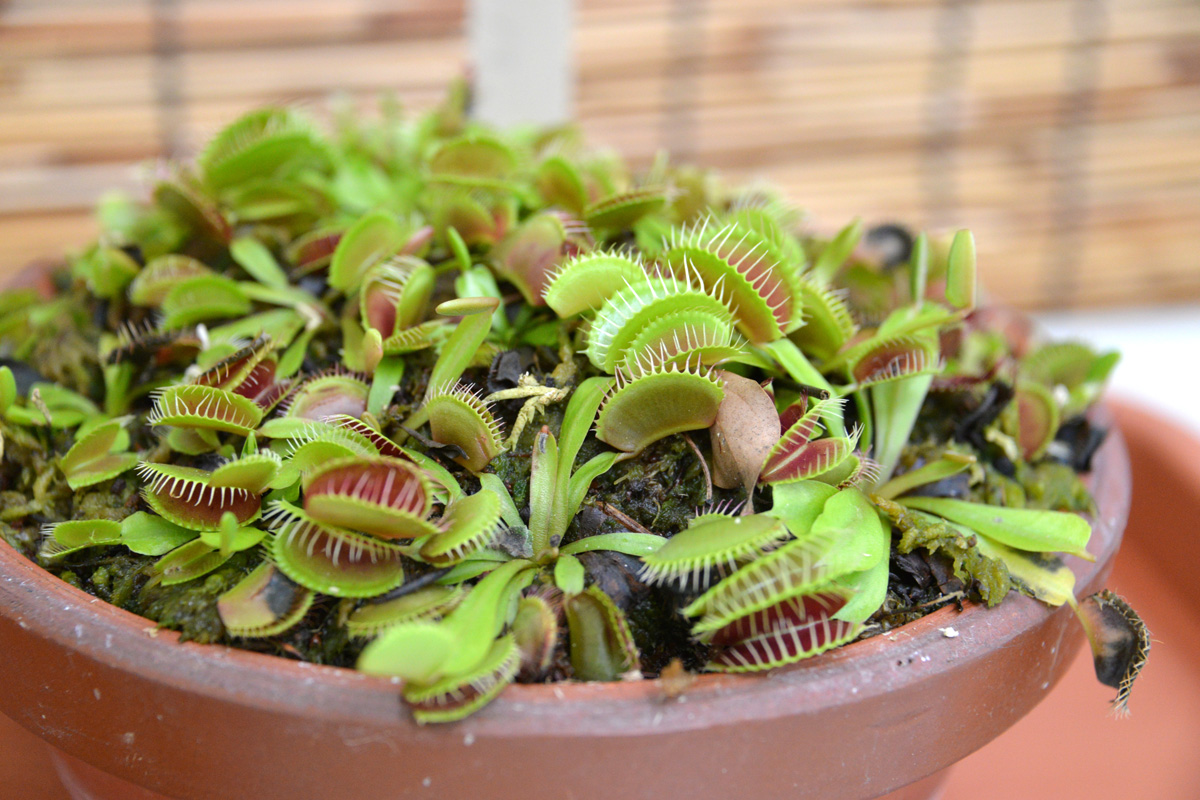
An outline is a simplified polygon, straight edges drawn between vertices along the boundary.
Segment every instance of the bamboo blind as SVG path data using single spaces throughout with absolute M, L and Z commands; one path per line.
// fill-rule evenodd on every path
M 576 16 L 579 117 L 590 138 L 645 165 L 659 149 L 723 170 L 732 178 L 764 179 L 780 186 L 824 230 L 833 230 L 857 214 L 872 222 L 903 220 L 930 227 L 970 226 L 976 231 L 984 280 L 994 295 L 1027 308 L 1200 298 L 1200 3 L 1195 0 L 580 0 Z M 466 64 L 462 0 L 0 0 L 0 264 L 6 271 L 79 245 L 95 232 L 89 208 L 109 186 L 139 187 L 137 166 L 167 153 L 187 155 L 222 124 L 256 103 L 301 102 L 318 109 L 329 94 L 341 90 L 368 109 L 382 91 L 394 91 L 411 109 L 429 107 Z

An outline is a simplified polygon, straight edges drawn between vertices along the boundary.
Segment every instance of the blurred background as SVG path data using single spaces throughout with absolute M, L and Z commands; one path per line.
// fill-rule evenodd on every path
M 576 0 L 570 13 L 538 33 L 573 57 L 573 111 L 590 140 L 646 166 L 657 151 L 719 169 L 731 180 L 762 179 L 780 186 L 819 231 L 832 232 L 854 217 L 933 228 L 972 227 L 977 237 L 982 279 L 992 298 L 1032 311 L 1050 332 L 1125 350 L 1115 387 L 1137 403 L 1167 412 L 1136 429 L 1177 450 L 1199 447 L 1185 430 L 1200 430 L 1194 362 L 1200 349 L 1200 0 Z M 297 102 L 320 114 L 334 92 L 371 112 L 386 91 L 414 111 L 432 106 L 473 61 L 467 0 L 0 0 L 0 276 L 82 245 L 97 231 L 90 210 L 101 193 L 116 186 L 141 192 L 138 167 L 161 157 L 189 157 L 215 130 L 249 108 L 266 103 Z M 1155 501 L 1138 494 L 1130 542 L 1113 582 L 1135 600 L 1162 641 L 1133 700 L 1134 721 L 1112 725 L 1102 717 L 1106 690 L 1091 683 L 1086 657 L 1049 701 L 998 744 L 972 757 L 954 775 L 945 797 L 1200 797 L 1200 642 L 1181 596 L 1191 594 L 1193 558 L 1178 556 L 1167 580 L 1161 551 L 1133 544 L 1194 533 L 1200 482 L 1194 459 L 1142 459 L 1141 486 L 1161 483 L 1170 464 L 1184 487 Z M 1080 745 L 1080 759 L 1061 755 L 1068 741 Z M 43 797 L 32 783 L 13 797 Z
M 969 226 L 975 231 L 987 286 L 996 297 L 1027 308 L 1063 308 L 1200 299 L 1196 246 L 1200 222 L 1200 2 L 1190 0 L 577 0 L 571 29 L 578 78 L 575 111 L 589 138 L 646 165 L 657 150 L 720 169 L 733 178 L 764 178 L 781 186 L 819 228 L 835 230 L 858 214 L 871 221 L 905 220 L 919 226 Z M 238 113 L 262 103 L 301 102 L 318 109 L 337 90 L 369 108 L 388 90 L 413 110 L 431 106 L 470 62 L 464 0 L 0 0 L 0 263 L 7 268 L 81 244 L 94 231 L 89 209 L 104 188 L 137 185 L 133 165 L 165 155 L 186 156 Z

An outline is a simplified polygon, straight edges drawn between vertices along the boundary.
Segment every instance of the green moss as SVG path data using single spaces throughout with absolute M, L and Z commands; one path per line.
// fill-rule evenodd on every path
M 919 547 L 947 556 L 951 560 L 955 575 L 978 594 L 990 607 L 998 604 L 1010 590 L 1015 587 L 1006 567 L 1002 562 L 988 558 L 980 553 L 973 537 L 964 536 L 957 528 L 913 514 L 901 505 L 887 501 L 878 501 L 878 506 L 889 518 L 901 535 L 896 549 L 901 553 L 909 553 Z
M 217 598 L 233 587 L 250 569 L 251 556 L 240 552 L 216 570 L 201 578 L 171 586 L 157 584 L 138 593 L 129 609 L 158 622 L 161 626 L 180 631 L 181 639 L 208 643 L 222 641 L 225 636 L 225 630 L 217 610 Z
M 1053 510 L 1083 512 L 1092 512 L 1095 508 L 1094 500 L 1081 478 L 1068 465 L 1048 460 L 1044 460 L 1031 465 L 1022 463 L 1017 465 L 1017 480 L 1024 487 L 1027 507 Z
M 652 532 L 668 535 L 682 530 L 698 508 L 706 504 L 706 483 L 703 469 L 682 435 L 674 435 L 658 441 L 648 447 L 639 458 L 619 463 L 595 481 L 589 499 L 593 502 L 603 502 L 621 511 Z M 713 502 L 727 500 L 737 502 L 745 499 L 745 491 L 714 488 Z
M 28 558 L 33 558 L 36 552 L 40 535 L 37 529 L 31 526 L 19 526 L 15 527 L 5 522 L 0 522 L 0 537 L 9 545 Z M 7 507 L 10 500 L 20 502 L 24 498 L 15 493 L 0 493 L 0 507 Z
M 74 497 L 73 518 L 100 519 L 120 521 L 127 517 L 137 509 L 138 495 L 136 484 L 123 478 L 117 478 L 77 492 Z
M 982 452 L 967 443 L 955 442 L 948 444 L 940 440 L 925 438 L 906 447 L 898 460 L 896 474 L 902 474 L 926 463 L 938 460 L 947 450 L 974 455 L 979 466 L 955 479 L 967 483 L 967 493 L 961 498 L 988 504 L 1062 511 L 1089 512 L 1094 509 L 1094 502 L 1083 480 L 1067 465 L 1046 458 L 1032 464 L 1021 462 L 1014 463 L 1012 476 L 1005 475 L 990 459 L 994 454 Z

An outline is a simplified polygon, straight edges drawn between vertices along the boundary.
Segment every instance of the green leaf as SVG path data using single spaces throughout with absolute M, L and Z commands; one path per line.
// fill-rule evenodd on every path
M 309 346 L 317 331 L 317 327 L 308 327 L 295 339 L 280 358 L 276 370 L 277 380 L 290 377 L 300 370 L 305 356 L 307 355 Z
M 275 178 L 254 178 L 228 192 L 225 199 L 239 223 L 260 222 L 273 222 L 298 226 L 310 223 L 319 213 L 317 192 L 302 184 Z
M 504 450 L 500 423 L 495 419 L 488 406 L 466 384 L 458 383 L 448 390 L 431 394 L 421 410 L 429 422 L 431 438 L 438 443 L 456 446 L 461 452 L 453 457 L 458 463 L 474 472 L 480 471 Z M 409 426 L 415 424 L 410 416 Z
M 393 598 L 366 602 L 350 613 L 346 621 L 346 629 L 353 637 L 372 638 L 387 629 L 403 623 L 418 621 L 429 621 L 446 613 L 456 605 L 465 595 L 466 590 L 461 587 L 449 587 L 433 584 Z
M 489 551 L 485 549 L 477 552 L 469 559 L 455 565 L 436 582 L 440 585 L 447 586 L 458 585 L 493 570 L 498 564 L 511 559 L 507 554 Z
M 539 555 L 548 548 L 558 543 L 552 541 L 552 537 L 566 529 L 565 521 L 555 518 L 555 494 L 559 465 L 557 442 L 548 429 L 544 428 L 535 438 L 532 450 L 529 484 L 530 529 L 535 556 Z
M 822 373 L 815 368 L 797 345 L 789 339 L 783 338 L 767 344 L 765 348 L 794 381 L 826 391 L 833 398 L 838 394 Z M 821 418 L 830 436 L 845 436 L 845 428 L 839 410 L 831 406 L 829 412 Z
M 223 464 L 211 472 L 208 485 L 215 488 L 237 488 L 260 495 L 273 483 L 281 466 L 281 458 L 271 451 L 247 453 L 239 458 Z M 248 443 L 256 438 L 253 433 L 247 439 Z
M 464 245 L 463 256 L 467 258 L 467 266 L 462 268 L 462 272 L 455 280 L 455 292 L 460 297 L 494 297 L 503 302 L 503 296 L 491 271 L 482 265 L 471 267 Z M 493 330 L 503 334 L 510 330 L 510 325 L 502 303 L 493 313 L 491 326 Z M 461 244 L 461 238 L 453 228 L 448 232 Z
M 90 291 L 98 297 L 111 299 L 121 296 L 129 284 L 139 272 L 140 267 L 130 256 L 120 249 L 109 247 L 97 247 L 77 259 L 72 266 L 72 273 L 86 282 Z
M 882 606 L 886 598 L 889 578 L 889 559 L 883 557 L 873 566 L 867 569 L 842 576 L 835 581 L 838 585 L 850 590 L 853 594 L 846 604 L 833 615 L 834 619 L 855 623 L 863 623 Z
M 176 283 L 167 293 L 161 305 L 163 316 L 161 327 L 166 330 L 176 330 L 192 326 L 198 323 L 244 316 L 252 310 L 252 303 L 236 281 L 223 276 L 211 275 L 191 278 Z
M 259 436 L 275 439 L 287 439 L 299 437 L 310 431 L 313 425 L 313 420 L 295 417 L 278 417 L 266 421 L 254 432 Z
M 912 430 L 933 379 L 933 374 L 924 374 L 874 385 L 868 389 L 873 411 L 875 447 L 874 457 L 880 465 L 880 477 L 885 480 L 890 477 L 901 452 L 911 436 Z
M 839 232 L 821 251 L 814 262 L 811 273 L 820 285 L 826 285 L 830 283 L 838 270 L 857 246 L 863 235 L 864 229 L 863 220 L 856 218 Z
M 424 470 L 435 483 L 439 485 L 445 490 L 448 500 L 453 500 L 464 495 L 460 485 L 448 470 L 426 454 L 407 448 L 401 448 L 405 455 Z M 479 475 L 482 480 L 486 474 Z
M 968 310 L 974 307 L 976 302 L 976 255 L 974 237 L 969 230 L 960 230 L 955 235 L 950 248 L 947 265 L 945 296 L 950 305 L 958 309 Z
M 327 159 L 325 148 L 319 132 L 309 119 L 293 108 L 263 108 L 249 112 L 227 126 L 212 139 L 196 160 L 209 186 L 219 190 L 243 184 L 254 178 L 272 176 L 285 166 L 300 164 L 319 165 Z
M 1010 576 L 1022 591 L 1048 604 L 1057 607 L 1074 599 L 1075 574 L 1059 558 L 1010 548 L 980 533 L 976 538 L 976 546 L 985 557 L 1001 561 L 1006 565 Z
M 217 601 L 218 612 L 228 633 L 233 636 L 257 638 L 274 636 L 284 632 L 300 622 L 311 606 L 315 593 L 292 582 L 270 562 L 264 561 L 235 586 L 221 595 Z
M 568 484 L 567 498 L 568 520 L 580 509 L 593 480 L 609 470 L 621 454 L 614 452 L 604 452 L 596 455 L 583 465 L 571 475 Z
M 583 564 L 571 554 L 561 554 L 556 561 L 554 569 L 554 575 L 555 585 L 568 596 L 577 595 L 583 592 L 586 574 Z
M 401 357 L 386 357 L 379 361 L 374 372 L 372 383 L 367 402 L 367 410 L 377 416 L 381 415 L 390 404 L 398 388 L 405 371 L 405 360 Z
M 454 632 L 443 624 L 419 621 L 400 624 L 385 631 L 364 649 L 358 659 L 355 667 L 361 672 L 377 675 L 394 676 L 420 683 L 431 683 L 444 674 L 443 666 L 455 649 L 457 644 Z
M 829 543 L 824 540 L 789 540 L 773 550 L 750 561 L 711 587 L 681 611 L 687 617 L 704 616 L 691 627 L 693 635 L 703 637 L 736 621 L 767 610 L 791 599 L 821 591 L 829 582 L 822 558 Z
M 168 388 L 157 396 L 154 409 L 146 421 L 155 426 L 167 425 L 179 428 L 231 432 L 244 436 L 254 431 L 262 420 L 263 410 L 250 399 L 232 392 L 208 386 L 193 384 L 178 384 Z
M 215 531 L 202 531 L 199 538 L 206 544 L 218 550 L 222 556 L 228 557 L 235 553 L 253 547 L 263 540 L 267 534 L 266 531 L 252 526 L 240 526 L 232 513 L 226 512 L 221 518 L 219 530 Z
M 472 262 L 467 246 L 459 232 L 455 228 L 449 227 L 446 233 L 450 248 L 458 264 L 459 268 L 464 274 L 471 270 Z M 459 296 L 476 296 L 472 294 L 469 295 L 459 292 Z M 487 293 L 491 296 L 491 291 Z
M 434 179 L 459 183 L 486 186 L 503 185 L 506 178 L 516 167 L 516 156 L 506 143 L 489 134 L 472 133 L 443 142 L 429 157 L 428 165 Z
M 500 516 L 501 500 L 495 493 L 482 491 L 460 497 L 449 503 L 438 525 L 441 530 L 430 536 L 420 548 L 420 556 L 429 563 L 440 566 L 452 564 L 465 559 L 490 543 L 495 537 Z
M 828 540 L 832 544 L 822 560 L 831 578 L 874 568 L 880 561 L 887 561 L 890 544 L 890 527 L 883 524 L 875 507 L 861 491 L 851 488 L 839 491 L 826 502 L 820 515 L 813 523 L 809 533 L 811 538 Z
M 718 514 L 709 514 L 694 520 L 689 528 L 677 533 L 655 552 L 643 557 L 642 579 L 652 584 L 670 582 L 685 588 L 705 584 L 715 570 L 732 570 L 737 564 L 761 555 L 792 536 L 777 518 L 762 514 L 735 517 Z
M 250 300 L 283 307 L 289 309 L 304 309 L 310 313 L 326 318 L 331 314 L 318 298 L 301 288 L 289 285 L 279 286 L 269 285 L 253 281 L 238 281 L 237 286 Z
M 582 382 L 573 392 L 565 410 L 563 423 L 561 428 L 559 449 L 562 464 L 568 472 L 572 469 L 576 457 L 590 430 L 605 394 L 611 385 L 610 381 L 605 377 L 592 377 Z
M 562 264 L 549 280 L 544 297 L 547 304 L 562 318 L 601 308 L 606 300 L 625 286 L 647 281 L 645 269 L 639 261 L 620 253 L 593 252 L 578 256 Z
M 377 211 L 364 216 L 343 235 L 336 248 L 329 269 L 329 285 L 346 293 L 356 288 L 369 268 L 399 251 L 408 240 L 408 233 L 392 215 L 382 211 Z
M 277 500 L 271 512 L 271 522 L 275 532 L 271 540 L 271 555 L 278 567 L 297 583 L 324 594 L 342 597 L 374 597 L 394 589 L 404 582 L 403 549 L 387 541 L 319 522 L 299 507 Z
M 900 476 L 891 478 L 872 493 L 886 499 L 892 499 L 913 489 L 951 477 L 969 468 L 976 460 L 974 456 L 948 451 L 936 461 L 927 463 Z
M 405 701 L 410 705 L 415 720 L 420 724 L 452 722 L 468 716 L 494 699 L 515 677 L 521 665 L 521 654 L 513 636 L 508 633 L 494 641 L 484 658 L 465 672 L 449 675 L 429 685 L 412 682 L 405 686 L 403 693 Z
M 11 370 L 8 366 L 0 366 L 0 416 L 4 415 L 17 398 L 17 389 L 14 376 Z
M 614 390 L 607 397 L 596 422 L 596 438 L 624 452 L 626 458 L 635 456 L 652 443 L 672 434 L 711 427 L 716 417 L 724 392 L 721 384 L 706 372 L 661 367 L 654 371 L 638 376 L 627 382 L 615 384 Z
M 922 301 L 926 292 L 929 269 L 929 253 L 928 236 L 922 231 L 914 240 L 910 261 L 910 292 L 913 303 L 918 303 Z
M 133 396 L 134 367 L 132 363 L 118 363 L 101 366 L 105 389 L 104 398 L 104 412 L 111 416 L 120 416 L 128 412 Z M 111 334 L 101 334 L 99 341 L 99 352 L 102 361 L 119 346 L 117 337 Z M 143 383 L 137 387 L 137 393 L 157 388 L 154 383 Z
M 498 475 L 491 473 L 481 473 L 479 477 L 482 490 L 492 492 L 501 498 L 501 519 L 510 527 L 524 527 L 524 522 L 519 511 L 516 506 L 508 489 Z
M 145 265 L 128 286 L 127 293 L 130 301 L 138 305 L 154 307 L 160 305 L 172 287 L 182 281 L 196 277 L 212 275 L 215 273 L 206 264 L 192 257 L 178 254 L 170 254 L 154 258 Z
M 400 209 L 401 203 L 396 187 L 387 174 L 379 165 L 372 162 L 365 154 L 345 153 L 340 161 L 330 189 L 337 200 L 346 210 L 364 212 L 376 208 Z
M 59 461 L 59 467 L 67 479 L 69 486 L 75 490 L 96 484 L 115 477 L 136 465 L 138 456 L 130 453 L 112 453 L 118 444 L 118 438 L 123 438 L 126 446 L 129 438 L 124 433 L 124 424 L 128 422 L 127 417 L 92 426 L 86 433 L 77 437 L 75 444 Z
M 87 398 L 67 388 L 48 383 L 38 382 L 31 387 L 28 404 L 24 406 L 12 404 L 5 413 L 5 418 L 12 423 L 29 427 L 42 427 L 48 423 L 42 411 L 43 407 L 49 414 L 49 424 L 51 428 L 58 429 L 74 427 L 88 420 L 101 416 L 99 409 Z M 40 398 L 40 404 L 34 400 L 35 396 Z
M 555 480 L 553 516 L 555 527 L 551 534 L 563 535 L 571 519 L 575 516 L 591 482 L 615 463 L 616 454 L 598 454 L 581 468 L 581 476 L 577 482 L 572 474 L 575 459 L 595 419 L 597 411 L 611 382 L 605 377 L 593 377 L 582 382 L 573 392 L 565 411 L 561 428 Z
M 1085 550 L 1092 529 L 1084 517 L 1071 513 L 1034 509 L 1001 507 L 947 498 L 905 497 L 898 500 L 902 505 L 934 514 L 983 534 L 1008 547 L 1034 552 L 1062 552 L 1075 555 L 1093 562 L 1095 558 Z
M 203 576 L 224 564 L 229 558 L 198 538 L 175 549 L 158 560 L 152 568 L 152 574 L 165 586 L 180 584 Z
M 159 516 L 145 512 L 139 511 L 124 519 L 121 523 L 120 535 L 121 543 L 134 553 L 150 556 L 160 556 L 199 537 L 198 532 L 181 527 Z
M 436 310 L 439 315 L 462 317 L 444 344 L 428 380 L 427 399 L 437 392 L 449 389 L 456 382 L 468 366 L 490 330 L 492 313 L 499 307 L 499 300 L 493 297 L 461 298 L 440 304 Z
M 36 389 L 45 403 L 52 411 L 61 410 L 77 411 L 90 419 L 99 416 L 99 409 L 90 399 L 79 393 L 65 387 L 50 383 L 40 382 L 33 384 L 32 389 Z
M 860 628 L 857 624 L 835 619 L 831 616 L 845 603 L 844 590 L 830 584 L 829 589 L 808 595 L 793 597 L 764 610 L 747 615 L 707 635 L 714 645 L 708 670 L 738 673 L 771 669 L 810 657 L 852 640 L 858 635 Z
M 565 555 L 577 555 L 581 553 L 605 550 L 638 557 L 655 553 L 668 541 L 665 537 L 654 534 L 631 532 L 620 532 L 618 533 L 600 534 L 577 540 L 560 548 L 560 558 Z
M 453 633 L 457 645 L 443 665 L 444 674 L 459 674 L 471 670 L 481 661 L 508 620 L 511 605 L 519 592 L 533 577 L 529 561 L 515 560 L 498 566 L 481 580 L 453 612 L 447 616 L 444 624 Z M 523 580 L 520 576 L 522 572 L 526 573 Z
M 821 514 L 827 501 L 839 492 L 836 487 L 816 480 L 803 480 L 773 486 L 773 508 L 765 513 L 781 520 L 792 534 L 798 538 L 806 538 L 816 520 Z
M 595 229 L 626 230 L 642 218 L 660 212 L 666 204 L 667 198 L 663 190 L 655 188 L 642 188 L 606 197 L 588 206 L 583 213 L 588 225 Z
M 237 340 L 254 340 L 261 335 L 268 335 L 275 347 L 286 347 L 305 326 L 305 319 L 292 308 L 279 308 L 252 314 L 211 329 L 208 333 L 211 343 L 230 342 Z
M 230 243 L 230 253 L 236 263 L 263 285 L 280 289 L 288 287 L 289 283 L 287 276 L 267 247 L 256 239 L 249 236 L 238 236 Z

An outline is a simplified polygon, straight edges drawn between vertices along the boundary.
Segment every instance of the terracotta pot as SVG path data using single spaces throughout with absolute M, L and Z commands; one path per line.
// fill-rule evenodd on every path
M 895 797 L 927 797 L 940 780 L 936 773 L 988 742 L 1028 712 L 1057 683 L 1083 639 L 1067 608 L 1051 609 L 1029 598 L 1012 596 L 997 608 L 942 609 L 900 629 L 758 677 L 702 675 L 680 699 L 666 700 L 659 682 L 511 686 L 481 713 L 453 725 L 418 727 L 403 708 L 396 685 L 385 679 L 216 646 L 179 643 L 176 635 L 68 586 L 0 542 L 0 710 L 54 747 L 63 779 L 76 798 L 290 798 L 540 798 L 643 797 L 870 798 L 901 790 Z M 1130 502 L 1129 464 L 1123 441 L 1115 430 L 1099 453 L 1091 482 L 1100 508 L 1091 545 L 1095 564 L 1072 559 L 1079 595 L 1101 589 L 1120 541 Z

